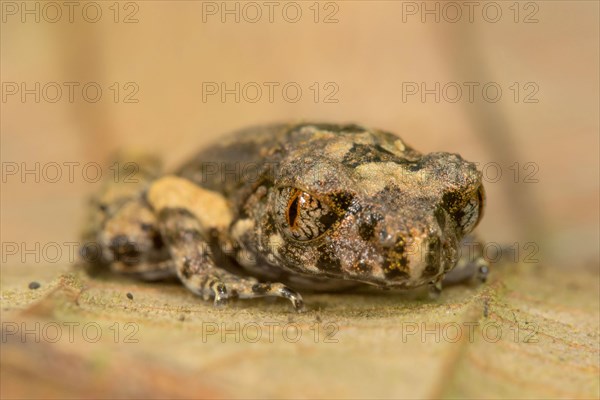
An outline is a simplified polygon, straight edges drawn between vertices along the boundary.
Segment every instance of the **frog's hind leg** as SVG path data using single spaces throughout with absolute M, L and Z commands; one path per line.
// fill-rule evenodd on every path
M 206 300 L 214 298 L 214 305 L 223 305 L 231 298 L 252 298 L 268 296 L 282 297 L 290 300 L 296 310 L 302 311 L 304 306 L 301 295 L 279 283 L 261 283 L 255 278 L 238 276 L 216 265 L 214 256 L 207 240 L 209 232 L 216 232 L 224 230 L 232 220 L 227 214 L 226 201 L 218 194 L 199 187 L 184 179 L 175 177 L 165 177 L 155 183 L 149 193 L 148 199 L 157 214 L 159 229 L 173 260 L 177 274 L 186 287 Z
M 145 281 L 158 281 L 176 277 L 176 269 L 175 264 L 171 259 L 157 262 L 143 262 L 133 265 L 128 265 L 127 263 L 119 262 L 115 262 L 110 265 L 111 271 L 126 276 L 131 277 Z

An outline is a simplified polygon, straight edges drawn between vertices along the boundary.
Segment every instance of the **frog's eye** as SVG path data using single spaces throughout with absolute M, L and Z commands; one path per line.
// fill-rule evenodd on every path
M 480 186 L 478 190 L 465 200 L 465 199 L 452 193 L 448 194 L 444 197 L 444 205 L 448 212 L 453 215 L 463 234 L 466 234 L 470 232 L 477 226 L 483 215 L 483 210 L 485 198 L 485 194 L 483 186 Z
M 480 186 L 476 193 L 471 197 L 469 199 L 459 214 L 460 218 L 458 222 L 464 234 L 471 232 L 477 225 L 481 219 L 483 215 L 483 210 L 485 194 L 484 191 L 483 186 Z
M 284 233 L 288 236 L 299 241 L 308 241 L 317 238 L 326 232 L 333 224 L 337 218 L 336 213 L 326 204 L 315 196 L 296 188 L 288 187 L 279 190 L 277 202 L 276 206 L 278 223 Z

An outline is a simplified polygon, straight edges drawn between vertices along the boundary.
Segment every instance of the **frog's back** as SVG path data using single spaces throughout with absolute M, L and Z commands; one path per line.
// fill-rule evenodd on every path
M 400 162 L 418 160 L 419 153 L 402 143 L 397 136 L 384 131 L 374 130 L 352 124 L 339 125 L 318 123 L 301 123 L 299 124 L 274 124 L 247 128 L 225 136 L 216 143 L 202 150 L 177 170 L 176 174 L 190 180 L 198 185 L 220 193 L 235 206 L 239 206 L 258 186 L 267 182 L 277 174 L 279 162 L 291 152 L 300 157 L 339 157 L 335 160 L 348 169 L 367 162 L 393 160 Z M 344 151 L 336 151 L 325 156 L 323 148 L 334 140 L 343 145 L 338 147 Z M 375 151 L 359 144 L 366 141 L 375 145 Z
M 217 142 L 203 149 L 179 168 L 176 172 L 177 175 L 184 177 L 203 187 L 223 194 L 226 198 L 231 200 L 246 188 L 250 189 L 260 180 L 265 168 L 277 159 L 278 154 L 283 150 L 286 136 L 292 125 L 284 124 L 275 124 L 271 125 L 260 126 L 244 129 L 225 136 Z

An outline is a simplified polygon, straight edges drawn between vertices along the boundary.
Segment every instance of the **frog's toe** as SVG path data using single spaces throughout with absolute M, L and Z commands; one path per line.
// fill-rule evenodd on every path
M 291 301 L 294 308 L 297 312 L 303 312 L 305 309 L 304 302 L 301 295 L 297 292 L 286 286 L 281 283 L 256 283 L 252 288 L 253 297 L 272 296 L 285 298 Z
M 489 272 L 489 266 L 485 260 L 479 265 L 477 272 L 477 278 L 481 283 L 485 283 L 487 281 Z
M 217 307 L 221 307 L 226 305 L 229 297 L 226 285 L 222 281 L 215 280 L 210 284 L 210 288 L 214 294 L 214 305 Z
M 285 286 L 282 286 L 279 292 L 282 297 L 289 299 L 292 303 L 295 310 L 300 313 L 305 311 L 305 306 L 301 294 Z

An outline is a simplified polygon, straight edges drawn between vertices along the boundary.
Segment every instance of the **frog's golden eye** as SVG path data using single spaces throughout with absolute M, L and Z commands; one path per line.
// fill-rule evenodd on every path
M 336 220 L 337 216 L 333 210 L 326 204 L 315 196 L 296 188 L 287 187 L 279 190 L 277 202 L 276 206 L 278 223 L 284 233 L 288 236 L 299 241 L 308 241 L 317 238 L 326 232 L 333 224 Z

